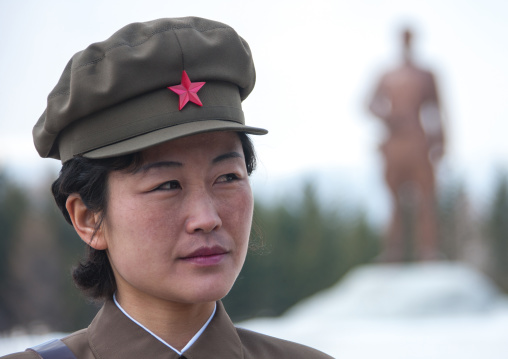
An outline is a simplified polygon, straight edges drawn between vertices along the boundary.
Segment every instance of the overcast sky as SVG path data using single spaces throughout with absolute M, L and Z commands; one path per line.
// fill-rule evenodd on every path
M 0 166 L 8 166 L 9 172 L 32 183 L 42 176 L 47 165 L 54 171 L 60 166 L 56 160 L 39 159 L 32 145 L 31 129 L 44 109 L 47 95 L 54 86 L 70 57 L 93 42 L 104 40 L 121 27 L 131 22 L 190 15 L 205 17 L 224 22 L 235 28 L 251 45 L 257 70 L 257 85 L 243 105 L 248 124 L 269 129 L 269 135 L 255 139 L 260 162 L 258 174 L 253 179 L 255 190 L 261 193 L 281 191 L 281 184 L 303 176 L 314 177 L 336 194 L 355 192 L 365 201 L 380 208 L 386 207 L 386 194 L 383 189 L 379 156 L 376 150 L 382 132 L 378 122 L 365 111 L 365 105 L 380 74 L 399 61 L 398 31 L 408 23 L 416 31 L 415 42 L 418 62 L 436 73 L 447 122 L 448 138 L 447 155 L 439 170 L 440 176 L 461 178 L 477 198 L 490 194 L 493 174 L 501 167 L 507 168 L 508 150 L 506 137 L 508 132 L 508 48 L 505 43 L 508 32 L 508 2 L 500 0 L 469 1 L 439 0 L 415 1 L 402 0 L 310 1 L 198 1 L 148 0 L 30 1 L 0 0 L 0 33 L 2 37 L 0 64 Z

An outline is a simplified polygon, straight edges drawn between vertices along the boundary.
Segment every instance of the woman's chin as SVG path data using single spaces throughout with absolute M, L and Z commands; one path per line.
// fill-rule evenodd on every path
M 211 288 L 201 288 L 191 295 L 189 297 L 189 301 L 195 303 L 199 303 L 214 302 L 220 300 L 226 296 L 229 292 L 232 286 L 229 286 L 226 288 L 217 287 Z

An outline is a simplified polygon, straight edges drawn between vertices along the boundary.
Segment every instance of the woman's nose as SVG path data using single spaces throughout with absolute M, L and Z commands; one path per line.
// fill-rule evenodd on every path
M 188 233 L 194 233 L 198 232 L 209 233 L 221 227 L 222 223 L 221 219 L 217 210 L 216 200 L 206 193 L 201 192 L 193 197 L 192 198 L 187 205 L 187 218 L 185 224 L 185 228 Z

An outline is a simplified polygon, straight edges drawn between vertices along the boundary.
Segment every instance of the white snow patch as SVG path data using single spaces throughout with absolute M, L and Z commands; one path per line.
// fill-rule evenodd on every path
M 341 359 L 385 358 L 396 359 L 416 358 L 450 359 L 454 358 L 467 359 L 480 358 L 499 359 L 508 357 L 508 342 L 505 337 L 508 327 L 508 309 L 507 300 L 485 276 L 464 264 L 456 263 L 423 263 L 402 265 L 372 265 L 360 267 L 352 271 L 337 285 L 296 305 L 279 318 L 261 318 L 239 323 L 240 327 L 308 345 Z

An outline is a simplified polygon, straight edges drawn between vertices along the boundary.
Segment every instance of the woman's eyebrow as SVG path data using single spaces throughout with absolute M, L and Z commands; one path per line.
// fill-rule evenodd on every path
M 145 173 L 153 169 L 159 168 L 178 167 L 182 167 L 183 165 L 182 163 L 174 161 L 159 161 L 145 164 L 135 171 L 136 174 L 141 172 Z M 215 157 L 212 161 L 214 164 L 228 159 L 235 158 L 244 158 L 241 154 L 235 151 L 232 151 Z
M 154 162 L 146 164 L 142 166 L 134 172 L 137 173 L 141 172 L 145 173 L 149 171 L 150 170 L 158 168 L 175 167 L 182 167 L 183 165 L 182 163 L 174 161 L 161 161 L 157 162 Z
M 228 159 L 235 158 L 243 158 L 243 157 L 240 153 L 233 151 L 218 156 L 213 159 L 212 162 L 214 164 Z

